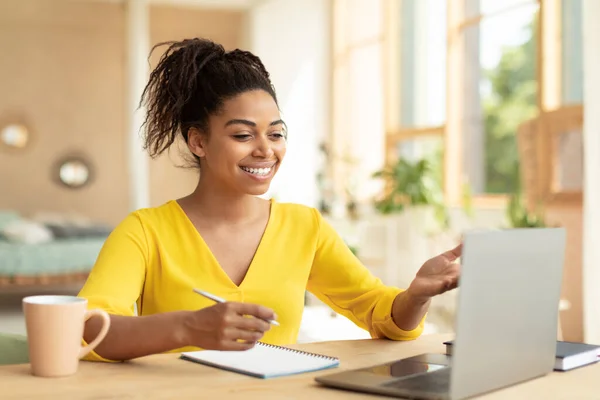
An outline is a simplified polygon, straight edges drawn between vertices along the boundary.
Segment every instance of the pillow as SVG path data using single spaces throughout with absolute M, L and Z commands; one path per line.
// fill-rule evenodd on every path
M 46 224 L 62 225 L 68 222 L 66 217 L 60 213 L 49 212 L 43 211 L 39 211 L 30 216 L 29 220 L 38 223 L 48 225 Z
M 51 232 L 54 238 L 59 239 L 84 238 L 93 237 L 107 237 L 111 233 L 112 229 L 110 226 L 99 225 L 81 226 L 73 224 L 44 224 Z
M 90 218 L 76 213 L 65 213 L 51 212 L 39 211 L 34 214 L 30 219 L 30 220 L 47 225 L 54 225 L 52 226 L 64 225 L 82 227 L 89 227 L 93 225 L 93 224 Z
M 12 242 L 17 243 L 34 244 L 45 243 L 53 240 L 52 232 L 46 227 L 44 225 L 23 219 L 10 222 L 4 226 L 1 233 L 6 240 Z

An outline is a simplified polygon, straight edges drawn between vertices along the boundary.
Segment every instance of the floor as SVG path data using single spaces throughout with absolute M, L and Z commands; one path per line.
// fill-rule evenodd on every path
M 302 343 L 329 340 L 355 339 L 370 338 L 368 332 L 358 327 L 348 319 L 338 314 L 332 313 L 328 307 L 312 299 L 306 308 L 303 317 L 298 342 Z M 19 290 L 13 289 L 0 291 L 0 332 L 22 334 L 26 334 L 25 320 L 21 310 L 21 302 L 23 297 L 36 294 L 59 294 L 76 295 L 78 287 L 57 287 L 55 288 L 35 288 L 31 290 Z

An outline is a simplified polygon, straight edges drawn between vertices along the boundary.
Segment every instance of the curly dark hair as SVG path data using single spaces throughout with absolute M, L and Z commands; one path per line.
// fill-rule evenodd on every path
M 140 104 L 146 106 L 144 147 L 154 159 L 170 147 L 180 132 L 187 143 L 189 129 L 195 127 L 208 132 L 208 117 L 219 111 L 224 101 L 244 92 L 260 89 L 270 93 L 277 105 L 277 97 L 268 72 L 259 58 L 250 52 L 237 49 L 227 52 L 223 46 L 207 39 L 195 38 L 159 43 L 152 48 L 153 52 L 158 46 L 169 45 L 155 69 L 151 72 L 149 81 L 143 92 Z

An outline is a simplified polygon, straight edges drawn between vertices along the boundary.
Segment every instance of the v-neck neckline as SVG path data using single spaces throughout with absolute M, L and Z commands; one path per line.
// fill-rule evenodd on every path
M 271 198 L 269 201 L 269 214 L 267 222 L 258 245 L 251 260 L 247 270 L 242 280 L 239 285 L 235 283 L 223 268 L 213 252 L 206 242 L 203 237 L 186 212 L 177 200 L 172 200 L 178 210 L 183 216 L 189 226 L 195 233 L 209 256 L 213 266 L 219 275 L 228 282 L 227 283 L 237 290 L 241 289 L 251 277 L 252 272 L 256 269 L 255 264 L 257 264 L 262 252 L 262 248 L 264 247 L 264 243 L 270 233 L 274 218 L 276 202 Z

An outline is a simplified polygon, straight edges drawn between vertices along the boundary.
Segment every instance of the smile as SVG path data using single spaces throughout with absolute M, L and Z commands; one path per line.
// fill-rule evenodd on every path
M 244 171 L 254 175 L 261 176 L 265 176 L 269 174 L 273 168 L 272 167 L 262 168 L 257 168 L 239 167 Z

